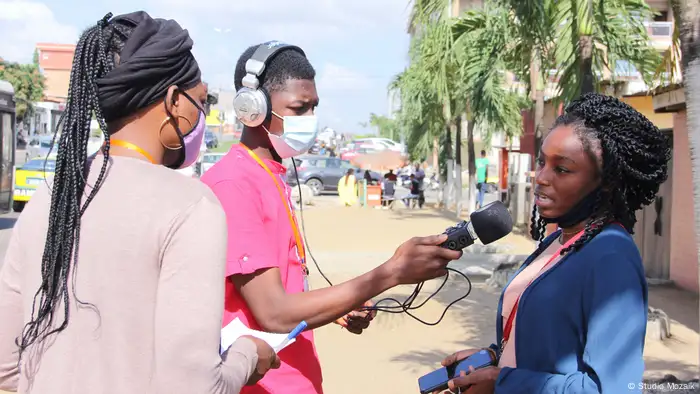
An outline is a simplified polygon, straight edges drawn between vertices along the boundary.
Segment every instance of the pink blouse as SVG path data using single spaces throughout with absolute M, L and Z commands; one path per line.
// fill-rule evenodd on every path
M 558 256 L 547 265 L 554 254 L 558 252 L 562 245 L 558 240 L 555 240 L 531 263 L 514 278 L 505 290 L 503 298 L 502 316 L 504 330 L 508 319 L 517 299 L 527 288 L 530 283 L 557 263 L 560 257 Z M 516 362 L 515 350 L 517 310 L 514 316 L 509 340 L 506 344 L 499 361 L 498 367 L 507 367 L 516 368 Z

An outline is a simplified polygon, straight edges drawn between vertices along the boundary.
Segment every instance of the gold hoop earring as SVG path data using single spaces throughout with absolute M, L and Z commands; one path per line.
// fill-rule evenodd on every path
M 163 147 L 169 150 L 178 150 L 182 148 L 182 145 L 178 145 L 178 146 L 173 148 L 168 146 L 162 142 L 162 131 L 166 124 L 172 120 L 172 117 L 168 116 L 161 123 L 159 131 L 159 141 Z M 186 120 L 190 127 L 188 128 L 192 129 L 192 123 L 186 117 L 182 116 L 177 116 L 177 120 L 181 118 Z

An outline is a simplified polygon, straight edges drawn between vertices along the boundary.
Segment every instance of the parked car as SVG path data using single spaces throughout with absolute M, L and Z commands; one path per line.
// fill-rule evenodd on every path
M 322 192 L 327 191 L 337 191 L 337 185 L 340 179 L 346 174 L 348 169 L 353 169 L 358 180 L 363 179 L 365 171 L 352 165 L 349 161 L 317 155 L 298 156 L 295 160 L 299 182 L 310 187 L 314 195 L 318 195 Z M 294 173 L 294 168 L 291 164 L 287 166 L 287 182 L 292 186 L 296 186 L 297 182 L 297 178 Z M 380 173 L 370 172 L 373 179 L 378 182 L 381 177 Z
M 208 170 L 222 158 L 227 154 L 225 153 L 205 153 L 202 157 L 200 172 L 200 176 L 204 174 Z
M 360 145 L 350 150 L 344 152 L 339 155 L 342 160 L 351 160 L 356 157 L 360 155 L 376 153 L 378 151 L 372 147 L 364 146 Z
M 31 198 L 38 187 L 43 183 L 47 177 L 52 176 L 55 172 L 56 163 L 54 154 L 48 157 L 38 157 L 28 161 L 15 171 L 15 180 L 13 196 L 13 210 L 16 212 L 21 212 L 26 204 Z
M 31 138 L 26 151 L 26 160 L 28 161 L 32 158 L 47 157 L 49 153 L 54 154 L 58 151 L 58 143 L 54 144 L 52 149 L 53 135 L 45 135 L 43 136 L 36 137 Z M 56 142 L 58 142 L 58 138 L 57 136 Z
M 219 143 L 218 139 L 215 134 L 211 131 L 206 129 L 205 133 L 204 140 L 206 147 L 206 148 L 211 149 L 217 148 Z
M 377 151 L 386 150 L 390 150 L 402 153 L 406 153 L 406 148 L 404 145 L 387 138 L 376 137 L 374 138 L 368 138 L 358 139 L 354 141 L 357 144 L 364 146 L 368 146 L 372 148 Z

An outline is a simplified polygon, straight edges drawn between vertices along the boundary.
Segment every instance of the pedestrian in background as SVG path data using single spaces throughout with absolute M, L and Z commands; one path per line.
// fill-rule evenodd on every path
M 476 171 L 477 202 L 476 209 L 483 207 L 485 194 L 487 190 L 488 169 L 489 163 L 485 150 L 481 150 L 480 155 L 482 156 L 475 161 Z
M 348 169 L 343 177 L 339 180 L 338 185 L 338 189 L 339 197 L 344 206 L 349 207 L 354 205 L 357 203 L 358 195 L 358 191 L 356 178 L 353 169 Z

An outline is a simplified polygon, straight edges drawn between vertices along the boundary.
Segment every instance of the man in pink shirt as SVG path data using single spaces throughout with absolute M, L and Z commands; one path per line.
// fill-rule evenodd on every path
M 282 159 L 306 152 L 316 138 L 317 126 L 314 111 L 319 102 L 315 85 L 315 71 L 300 48 L 275 42 L 270 42 L 247 49 L 238 61 L 235 73 L 235 85 L 239 93 L 234 103 L 238 117 L 245 125 L 240 142 L 201 178 L 216 194 L 227 214 L 228 240 L 224 325 L 237 318 L 251 328 L 269 332 L 288 333 L 302 321 L 308 322 L 308 329 L 299 336 L 296 342 L 280 352 L 281 367 L 268 373 L 260 382 L 243 390 L 243 394 L 269 394 L 286 393 L 305 394 L 322 393 L 322 374 L 313 339 L 313 329 L 339 320 L 350 332 L 360 334 L 375 314 L 360 310 L 373 297 L 396 285 L 414 283 L 445 275 L 447 262 L 460 257 L 461 253 L 437 247 L 447 236 L 415 238 L 403 244 L 387 262 L 362 276 L 332 287 L 308 291 L 304 246 L 301 240 L 291 201 L 291 190 L 285 180 L 286 169 L 281 163 Z M 255 95 L 264 91 L 263 100 L 256 101 Z M 256 119 L 256 110 L 264 114 Z

